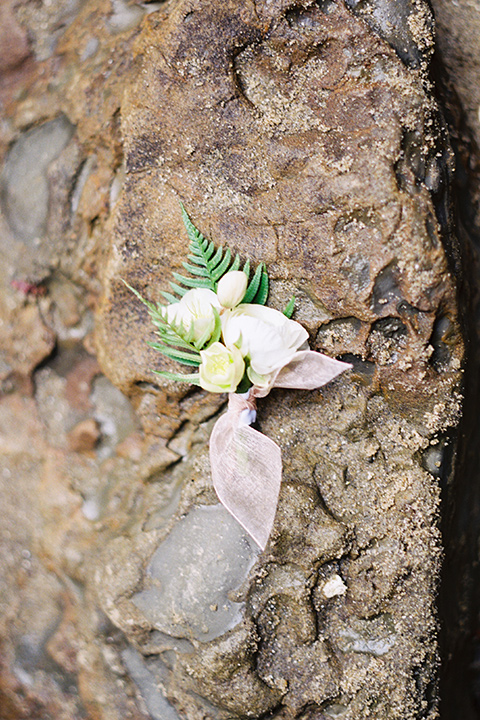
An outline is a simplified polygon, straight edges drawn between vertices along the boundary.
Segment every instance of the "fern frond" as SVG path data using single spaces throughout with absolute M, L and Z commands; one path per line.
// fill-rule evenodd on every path
M 240 256 L 237 254 L 230 268 L 229 269 L 230 272 L 239 270 L 240 266 Z
M 216 284 L 220 278 L 226 273 L 229 267 L 231 259 L 231 252 L 229 248 L 227 248 L 223 258 L 216 268 L 211 273 L 214 280 Z
M 136 289 L 131 286 L 121 277 L 121 280 L 128 289 L 149 309 L 150 315 L 152 312 L 156 313 L 157 309 L 155 305 L 149 301 L 144 298 Z
M 188 261 L 181 264 L 190 273 L 191 277 L 173 273 L 174 282 L 169 283 L 176 296 L 182 297 L 188 289 L 199 288 L 206 288 L 216 292 L 219 280 L 228 272 L 240 270 L 241 262 L 240 257 L 237 253 L 233 259 L 230 248 L 216 247 L 212 242 L 205 238 L 195 226 L 188 215 L 182 203 L 181 205 L 182 217 L 190 242 Z M 268 294 L 268 277 L 263 263 L 260 263 L 248 285 L 247 290 L 242 302 L 247 303 L 265 304 Z M 250 276 L 250 263 L 248 259 L 243 266 L 243 271 L 249 279 Z M 168 293 L 168 299 L 170 303 L 172 295 Z
M 186 382 L 195 385 L 200 386 L 199 373 L 189 374 L 181 374 L 173 373 L 165 371 L 153 371 L 155 374 L 170 380 L 181 382 Z
M 170 293 L 165 291 L 161 291 L 161 294 L 166 301 L 170 304 L 178 303 L 179 299 L 177 297 Z
M 290 319 L 293 313 L 296 298 L 294 297 L 296 296 L 292 296 L 292 297 L 288 303 L 283 311 L 283 313 L 286 317 Z
M 204 277 L 194 278 L 189 278 L 181 275 L 177 273 L 173 272 L 172 275 L 177 282 L 183 284 L 187 288 L 204 288 L 211 289 L 211 283 L 209 279 Z
M 182 265 L 185 269 L 193 275 L 199 276 L 202 277 L 203 275 L 203 269 L 197 266 L 187 262 L 183 262 Z
M 168 346 L 162 343 L 147 342 L 148 345 L 162 354 L 167 357 L 180 363 L 188 365 L 199 366 L 200 364 L 200 356 L 193 355 L 192 353 L 181 351 Z
M 269 289 L 269 283 L 268 274 L 263 270 L 261 277 L 258 290 L 253 301 L 256 304 L 265 305 L 268 297 Z
M 263 271 L 263 263 L 260 263 L 255 272 L 253 277 L 249 283 L 244 297 L 242 301 L 244 303 L 251 303 L 253 302 L 258 290 Z
M 212 267 L 216 267 L 220 262 L 222 260 L 223 252 L 223 247 L 219 247 L 216 251 L 215 255 L 210 260 Z
M 187 288 L 183 288 L 180 286 L 172 282 L 169 282 L 170 286 L 174 292 L 178 294 L 181 297 L 186 294 L 187 290 Z
M 173 272 L 175 283 L 170 283 L 173 291 L 181 297 L 188 289 L 197 288 L 206 288 L 216 292 L 218 281 L 228 270 L 237 270 L 240 266 L 240 258 L 237 254 L 233 261 L 231 251 L 222 247 L 216 248 L 213 242 L 206 239 L 194 225 L 181 203 L 182 217 L 190 242 L 188 261 L 183 263 L 183 267 L 190 273 L 191 278 Z
M 147 308 L 153 324 L 157 329 L 162 345 L 155 348 L 164 354 L 168 354 L 163 349 L 164 344 L 167 348 L 168 352 L 180 353 L 180 357 L 187 354 L 177 350 L 170 351 L 169 346 L 176 348 L 182 348 L 189 351 L 190 355 L 196 360 L 194 364 L 200 364 L 200 358 L 199 353 L 193 342 L 193 338 L 194 330 L 193 323 L 188 328 L 184 328 L 183 323 L 177 324 L 168 320 L 167 313 L 167 306 L 157 305 L 145 299 L 136 289 L 129 285 L 126 281 L 122 280 L 124 283 Z
M 161 342 L 166 345 L 184 350 L 192 351 L 192 343 L 188 339 L 188 334 L 185 340 L 183 339 L 177 334 L 170 332 L 160 325 L 155 323 L 156 327 L 158 328 L 156 333 L 159 337 Z

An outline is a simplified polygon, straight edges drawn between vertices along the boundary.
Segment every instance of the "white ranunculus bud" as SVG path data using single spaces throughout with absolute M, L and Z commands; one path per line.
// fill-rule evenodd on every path
M 216 295 L 212 290 L 200 288 L 190 290 L 184 295 L 178 303 L 171 304 L 167 306 L 167 317 L 168 321 L 178 326 L 181 322 L 186 331 L 193 325 L 194 330 L 193 337 L 195 341 L 200 339 L 204 333 L 208 330 L 213 333 L 215 322 L 215 317 L 213 308 L 220 310 L 221 308 Z
M 220 303 L 224 308 L 233 308 L 239 304 L 243 299 L 247 288 L 248 280 L 246 274 L 242 271 L 232 271 L 227 273 L 218 281 L 217 296 Z
M 308 340 L 308 333 L 300 324 L 289 319 L 279 311 L 261 305 L 251 304 L 244 304 L 222 314 L 223 339 L 227 347 L 235 346 L 240 349 L 242 356 L 250 360 L 249 376 L 253 383 L 261 387 L 268 387 L 271 375 L 291 361 L 296 353 Z
M 200 384 L 202 388 L 210 392 L 215 392 L 219 393 L 224 392 L 230 393 L 235 391 L 243 377 L 245 369 L 245 365 L 241 353 L 238 348 L 234 346 L 229 349 L 219 342 L 215 342 L 205 350 L 200 352 L 201 358 L 201 363 L 199 367 Z

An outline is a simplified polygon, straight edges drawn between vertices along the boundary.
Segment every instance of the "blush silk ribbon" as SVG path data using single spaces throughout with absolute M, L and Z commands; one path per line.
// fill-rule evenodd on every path
M 321 387 L 352 366 L 311 350 L 298 351 L 292 360 L 279 371 L 268 389 L 253 386 L 246 394 L 229 393 L 228 411 L 220 417 L 213 428 L 210 440 L 210 460 L 213 485 L 221 503 L 244 528 L 263 551 L 268 541 L 275 517 L 282 475 L 281 449 L 275 442 L 250 426 L 256 419 L 256 399 L 266 396 L 273 387 L 312 390 Z

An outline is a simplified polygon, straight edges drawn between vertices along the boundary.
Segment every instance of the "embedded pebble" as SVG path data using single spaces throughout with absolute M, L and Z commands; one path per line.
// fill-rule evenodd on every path
M 49 207 L 49 192 L 47 172 L 50 164 L 57 158 L 73 136 L 74 126 L 62 115 L 55 119 L 25 132 L 14 144 L 8 154 L 1 177 L 1 195 L 3 208 L 12 232 L 17 239 L 29 245 L 35 245 L 35 241 L 41 238 L 45 232 Z
M 338 642 L 340 649 L 344 652 L 351 652 L 363 654 L 367 654 L 379 657 L 386 654 L 397 643 L 397 638 L 394 632 L 391 620 L 386 616 L 379 616 L 370 620 L 352 619 L 350 625 L 340 629 L 338 633 Z
M 243 603 L 233 602 L 229 597 L 245 580 L 257 557 L 259 550 L 241 527 L 220 504 L 212 506 L 200 506 L 189 512 L 175 527 L 155 552 L 147 571 L 153 585 L 133 597 L 133 602 L 155 626 L 158 630 L 177 637 L 193 637 L 204 642 L 220 636 L 238 624 L 242 617 Z
M 144 659 L 140 653 L 131 647 L 127 647 L 122 653 L 122 659 L 129 673 L 138 687 L 152 719 L 155 720 L 180 720 L 179 716 L 173 707 L 166 699 L 159 688 L 157 681 L 154 675 L 147 666 Z
M 334 574 L 326 581 L 321 590 L 324 596 L 330 598 L 346 593 L 347 587 L 340 576 L 338 574 Z
M 137 6 L 130 5 L 124 0 L 112 0 L 112 4 L 113 12 L 109 19 L 108 24 L 112 33 L 114 34 L 126 31 L 134 27 L 139 23 L 145 14 L 144 10 Z

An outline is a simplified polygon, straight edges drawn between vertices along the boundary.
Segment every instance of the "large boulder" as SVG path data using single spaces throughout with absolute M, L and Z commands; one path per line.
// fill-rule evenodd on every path
M 167 521 L 146 508 L 145 522 L 159 533 L 155 552 L 146 552 L 134 591 L 118 586 L 124 603 L 97 579 L 104 610 L 146 656 L 149 673 L 163 677 L 163 690 L 177 708 L 189 707 L 188 716 L 255 717 L 271 711 L 285 718 L 340 714 L 344 718 L 436 716 L 436 596 L 441 546 L 438 528 L 439 478 L 445 465 L 445 435 L 459 421 L 462 343 L 457 317 L 454 272 L 457 255 L 442 185 L 448 177 L 450 155 L 426 77 L 431 19 L 424 5 L 408 16 L 417 33 L 405 58 L 341 3 L 308 4 L 290 9 L 278 3 L 179 3 L 165 16 L 152 15 L 136 42 L 136 72 L 122 106 L 126 180 L 112 218 L 112 245 L 105 271 L 97 338 L 102 367 L 112 380 L 135 399 L 145 430 L 166 437 L 191 430 L 181 466 L 157 481 L 175 477 L 172 497 L 185 482 L 175 514 Z M 298 297 L 296 318 L 308 327 L 314 348 L 354 362 L 353 372 L 318 393 L 277 392 L 261 404 L 261 429 L 283 446 L 284 474 L 279 509 L 267 552 L 246 565 L 229 590 L 241 585 L 242 620 L 232 627 L 231 612 L 219 623 L 218 583 L 242 552 L 219 543 L 219 569 L 214 583 L 207 571 L 211 536 L 223 537 L 219 525 L 199 518 L 215 500 L 209 489 L 204 423 L 192 421 L 183 409 L 193 395 L 157 379 L 152 370 L 168 367 L 144 346 L 152 334 L 147 314 L 121 283 L 125 279 L 154 301 L 167 289 L 171 271 L 180 267 L 188 245 L 178 209 L 180 199 L 204 234 L 257 262 L 265 260 L 272 278 L 272 304 L 279 307 L 292 292 Z M 119 568 L 116 538 L 100 561 L 100 568 Z M 193 644 L 175 648 L 176 663 L 166 665 L 162 653 L 180 636 Z M 123 544 L 121 565 L 127 565 L 138 539 Z M 164 638 L 154 651 L 150 634 L 156 631 Z M 127 623 L 136 617 L 132 636 Z
M 160 4 L 102 0 L 71 1 L 57 6 L 7 2 L 3 11 L 5 35 L 18 39 L 16 53 L 0 51 L 0 66 L 8 71 L 0 87 L 5 112 L 1 141 L 2 356 L 0 365 L 3 399 L 0 489 L 5 519 L 1 531 L 5 550 L 1 637 L 5 649 L 0 698 L 12 717 L 187 720 L 273 717 L 282 720 L 433 718 L 438 716 L 438 592 L 442 545 L 439 527 L 441 486 L 450 480 L 456 428 L 461 413 L 463 342 L 458 306 L 459 256 L 448 193 L 453 156 L 429 78 L 433 39 L 432 17 L 426 2 L 179 0 Z M 219 504 L 209 480 L 208 437 L 226 398 L 159 379 L 154 370 L 175 368 L 145 344 L 155 337 L 145 310 L 122 280 L 156 301 L 186 256 L 188 240 L 181 221 L 180 200 L 202 233 L 256 264 L 265 261 L 271 278 L 270 305 L 282 309 L 293 293 L 297 299 L 294 317 L 308 329 L 312 348 L 352 363 L 353 369 L 317 392 L 274 391 L 259 404 L 259 428 L 281 446 L 284 468 L 278 511 L 270 541 L 263 554 Z

